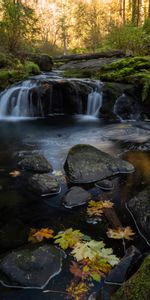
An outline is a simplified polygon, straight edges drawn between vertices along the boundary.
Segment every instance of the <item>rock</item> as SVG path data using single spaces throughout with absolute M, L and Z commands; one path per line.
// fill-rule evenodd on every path
M 11 249 L 22 245 L 23 244 L 27 241 L 27 230 L 26 230 L 24 225 L 21 221 L 14 219 L 6 224 L 2 227 L 0 229 L 0 247 L 7 249 Z
M 65 207 L 70 208 L 77 206 L 79 206 L 85 204 L 91 197 L 91 196 L 87 191 L 80 187 L 75 186 L 71 188 L 70 189 L 65 196 L 63 202 L 65 206 Z
M 24 59 L 25 57 L 27 61 L 28 60 L 32 61 L 37 64 L 40 68 L 41 71 L 50 72 L 52 69 L 53 63 L 52 59 L 49 55 L 45 54 L 36 54 L 28 53 L 24 53 Z
M 28 181 L 28 186 L 27 186 L 29 190 L 39 195 L 44 196 L 54 194 L 56 194 L 60 192 L 60 187 L 56 179 L 53 177 L 46 174 L 36 174 L 32 176 L 31 176 Z
M 150 245 L 150 195 L 150 188 L 145 188 L 144 190 L 139 193 L 129 201 L 126 205 L 127 208 L 131 214 L 134 219 L 134 220 L 139 227 L 142 232 L 146 237 L 146 239 L 149 245 Z
M 64 167 L 65 170 L 70 182 L 75 183 L 90 183 L 98 181 L 119 173 L 128 173 L 134 171 L 134 167 L 129 163 L 118 158 L 113 157 L 110 155 L 90 145 L 78 144 L 70 149 Z
M 123 283 L 126 279 L 127 273 L 133 266 L 141 256 L 141 254 L 139 250 L 135 247 L 134 246 L 130 246 L 127 250 L 124 256 L 121 260 L 117 266 L 110 271 L 105 280 L 105 283 L 119 284 Z
M 145 300 L 149 300 L 150 298 L 150 256 L 147 256 L 139 269 L 128 281 L 123 284 L 121 288 L 113 295 L 111 299 L 114 300 L 121 300 L 119 299 L 126 300 L 141 300 L 141 299 Z
M 32 154 L 34 155 L 28 155 L 24 158 L 18 163 L 21 168 L 25 170 L 30 171 L 42 173 L 46 173 L 54 171 L 53 170 L 52 166 L 50 164 L 43 155 L 39 154 Z
M 35 57 L 35 61 L 39 66 L 41 71 L 43 71 L 48 72 L 52 70 L 53 63 L 52 58 L 48 55 L 44 54 L 40 56 L 36 59 Z
M 132 119 L 136 120 L 140 119 L 140 107 L 136 100 L 132 97 L 129 96 L 125 94 L 122 94 L 116 101 L 116 102 L 114 106 L 114 112 L 119 119 L 127 120 L 128 119 Z
M 95 186 L 99 188 L 104 190 L 108 190 L 108 191 L 113 189 L 114 185 L 113 184 L 110 180 L 105 180 L 107 179 L 100 181 L 99 181 L 95 183 Z
M 110 299 L 112 294 L 113 293 L 114 293 L 119 285 L 123 284 L 125 280 L 126 280 L 129 273 L 137 262 L 141 257 L 141 253 L 136 247 L 132 246 L 130 246 L 127 250 L 124 256 L 120 261 L 118 265 L 116 266 L 109 272 L 104 281 L 104 283 L 101 290 L 100 291 L 97 295 L 96 300 L 103 300 Z
M 15 287 L 15 286 L 24 288 L 34 288 L 43 289 L 48 283 L 50 279 L 58 274 L 61 270 L 61 255 L 58 249 L 51 245 L 43 245 L 38 247 L 34 246 L 19 250 L 11 252 L 8 254 L 1 260 L 0 267 L 1 283 L 10 287 Z

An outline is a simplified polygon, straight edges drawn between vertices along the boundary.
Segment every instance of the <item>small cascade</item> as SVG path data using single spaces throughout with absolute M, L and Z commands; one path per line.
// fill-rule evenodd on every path
M 46 75 L 39 75 L 32 78 L 19 83 L 7 89 L 0 94 L 0 119 L 13 119 L 35 117 L 46 117 L 52 115 L 73 114 L 84 114 L 92 116 L 98 116 L 100 107 L 102 106 L 102 99 L 101 84 L 99 81 L 87 79 L 64 78 L 56 76 Z
M 39 113 L 39 111 L 42 116 L 42 107 L 40 101 L 40 97 L 39 100 L 37 95 L 37 103 L 36 108 L 32 100 L 32 95 L 33 89 L 36 88 L 36 83 L 30 80 L 27 80 L 15 86 L 10 87 L 9 89 L 4 91 L 0 96 L 0 117 L 2 118 L 10 116 L 13 117 L 32 117 Z
M 87 109 L 87 115 L 89 115 L 97 117 L 99 113 L 99 111 L 102 105 L 102 94 L 101 90 L 100 85 L 101 84 L 97 83 L 96 90 L 91 92 L 88 96 Z

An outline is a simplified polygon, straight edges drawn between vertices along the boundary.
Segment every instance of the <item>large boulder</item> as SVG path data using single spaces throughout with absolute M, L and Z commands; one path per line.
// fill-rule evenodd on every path
M 39 154 L 31 154 L 33 155 L 28 155 L 26 156 L 18 163 L 21 168 L 27 171 L 42 173 L 46 173 L 54 171 L 51 165 L 46 159 L 43 155 Z
M 61 270 L 61 254 L 58 249 L 51 245 L 44 245 L 36 247 L 35 246 L 15 251 L 8 253 L 5 257 L 1 259 L 0 266 L 0 273 L 1 283 L 7 286 L 11 287 L 34 288 L 43 289 L 48 283 L 51 278 L 58 274 Z
M 128 281 L 123 284 L 121 288 L 110 298 L 113 300 L 121 300 L 119 299 L 126 300 L 149 300 L 150 298 L 150 256 L 147 256 L 143 263 L 139 269 Z
M 119 173 L 128 173 L 134 171 L 134 166 L 129 163 L 118 158 L 113 157 L 110 155 L 90 145 L 78 144 L 70 149 L 64 167 L 65 170 L 70 182 L 75 183 L 90 183 L 98 181 Z
M 86 203 L 91 197 L 91 196 L 87 191 L 80 187 L 75 186 L 71 188 L 70 189 L 65 196 L 63 200 L 63 205 L 64 203 L 65 207 L 70 208 L 77 206 L 80 206 Z
M 53 177 L 46 174 L 34 174 L 33 176 L 29 177 L 27 185 L 27 188 L 32 192 L 40 196 L 44 196 L 56 194 L 60 192 L 60 187 L 56 179 Z
M 136 223 L 142 232 L 146 237 L 146 238 L 150 246 L 150 188 L 147 188 L 140 192 L 127 203 L 126 206 L 129 211 L 134 219 Z

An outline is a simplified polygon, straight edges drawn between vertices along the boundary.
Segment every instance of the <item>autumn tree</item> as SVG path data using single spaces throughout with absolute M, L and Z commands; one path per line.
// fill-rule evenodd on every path
M 2 18 L 0 22 L 0 32 L 2 45 L 6 46 L 7 50 L 13 53 L 20 49 L 21 46 L 24 40 L 29 39 L 35 34 L 35 28 L 36 20 L 34 16 L 33 9 L 29 8 L 29 7 L 24 5 L 21 1 L 11 0 L 2 0 L 1 3 Z

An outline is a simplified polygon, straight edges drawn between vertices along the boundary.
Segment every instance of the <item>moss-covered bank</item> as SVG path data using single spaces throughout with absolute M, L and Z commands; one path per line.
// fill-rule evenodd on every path
M 149 300 L 150 298 L 150 256 L 146 257 L 146 258 L 141 266 L 137 272 L 126 282 L 124 284 L 112 297 L 111 299 L 114 300 Z
M 2 90 L 6 88 L 10 85 L 18 81 L 26 79 L 27 77 L 31 75 L 35 75 L 40 74 L 40 69 L 38 65 L 31 61 L 21 61 L 17 58 L 15 58 L 10 55 L 5 55 L 4 53 L 0 53 L 0 90 Z
M 110 64 L 102 66 L 94 75 L 95 78 L 110 82 L 119 82 L 133 84 L 141 87 L 142 91 L 142 100 L 144 101 L 148 99 L 146 98 L 150 98 L 150 56 L 146 56 L 148 57 L 132 57 L 124 58 Z

